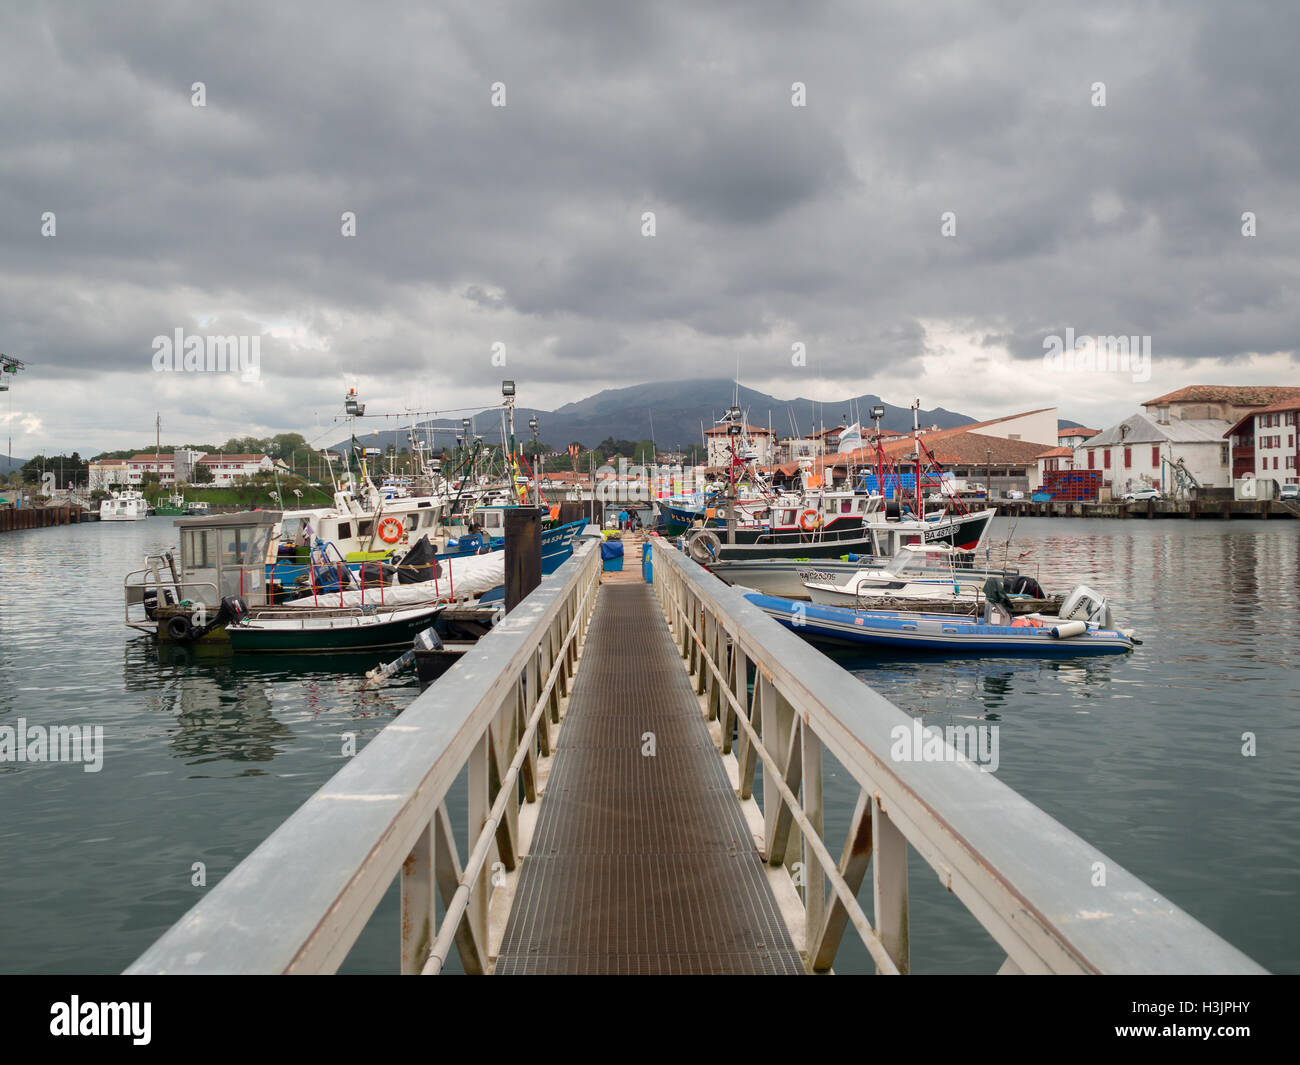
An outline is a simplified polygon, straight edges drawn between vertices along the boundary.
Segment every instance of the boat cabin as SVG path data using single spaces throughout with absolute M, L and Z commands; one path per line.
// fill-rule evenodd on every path
M 281 516 L 279 511 L 254 511 L 231 514 L 181 518 L 173 522 L 179 533 L 180 551 L 177 574 L 182 598 L 215 609 L 226 596 L 241 596 L 254 605 L 264 603 L 266 585 L 265 560 Z
M 780 501 L 774 510 L 774 527 L 779 530 L 795 530 L 809 531 L 814 528 L 828 528 L 855 527 L 884 519 L 885 501 L 883 497 L 846 491 L 831 491 L 801 502 L 795 497 L 788 497 Z

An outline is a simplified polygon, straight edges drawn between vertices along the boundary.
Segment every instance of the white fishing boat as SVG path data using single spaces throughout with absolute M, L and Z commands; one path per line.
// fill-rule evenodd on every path
M 130 521 L 143 520 L 148 517 L 148 504 L 142 493 L 130 489 L 113 493 L 111 497 L 100 501 L 100 521 Z

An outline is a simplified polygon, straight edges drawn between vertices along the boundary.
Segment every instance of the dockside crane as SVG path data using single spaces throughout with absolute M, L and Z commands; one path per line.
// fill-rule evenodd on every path
M 26 367 L 25 363 L 12 356 L 0 352 L 0 392 L 10 391 L 10 386 L 5 375 L 16 374 Z M 12 396 L 10 402 L 10 432 L 8 439 L 6 474 L 12 472 Z

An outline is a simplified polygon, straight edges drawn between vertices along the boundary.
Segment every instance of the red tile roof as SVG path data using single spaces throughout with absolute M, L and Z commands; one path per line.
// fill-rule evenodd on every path
M 921 435 L 921 441 L 942 465 L 985 465 L 1026 464 L 1034 461 L 1043 451 L 1044 445 L 1037 442 L 1000 438 L 969 432 L 967 427 Z M 831 456 L 827 464 L 832 466 L 863 465 L 874 462 L 874 448 L 862 448 L 837 456 Z M 886 442 L 882 446 L 887 457 L 897 462 L 912 452 L 913 443 L 910 437 Z
M 1287 398 L 1300 395 L 1300 387 L 1286 386 L 1249 386 L 1191 385 L 1145 402 L 1141 406 L 1163 405 L 1178 402 L 1224 402 L 1240 406 L 1262 406 Z
M 1262 407 L 1255 408 L 1246 414 L 1223 435 L 1226 438 L 1239 433 L 1246 424 L 1252 422 L 1257 414 L 1272 413 L 1277 413 L 1294 410 L 1300 410 L 1300 388 L 1297 395 L 1281 399 Z
M 1074 453 L 1074 449 L 1067 446 L 1061 446 L 1041 452 L 1037 457 L 1039 458 L 1058 457 L 1072 456 Z
M 1096 435 L 1101 430 L 1079 427 L 1074 428 L 1064 429 L 1058 429 L 1058 438 L 1062 437 L 1081 436 L 1086 438 Z

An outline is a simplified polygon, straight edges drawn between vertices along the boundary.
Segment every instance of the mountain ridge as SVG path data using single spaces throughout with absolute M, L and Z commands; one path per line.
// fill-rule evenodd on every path
M 747 422 L 766 428 L 770 417 L 772 430 L 780 437 L 792 435 L 791 419 L 803 435 L 823 425 L 832 427 L 858 420 L 870 425 L 869 409 L 878 403 L 886 408 L 881 427 L 899 432 L 912 429 L 911 408 L 888 404 L 872 393 L 825 403 L 800 397 L 786 400 L 736 384 L 730 378 L 668 382 L 649 382 L 601 391 L 551 410 L 515 406 L 515 438 L 529 438 L 528 419 L 535 415 L 539 422 L 539 439 L 560 450 L 575 441 L 590 449 L 608 438 L 631 440 L 653 439 L 659 449 L 673 449 L 699 442 L 703 430 L 713 426 L 737 396 Z M 367 432 L 362 428 L 357 435 L 358 444 L 386 449 L 392 443 L 399 449 L 409 445 L 405 429 Z M 975 418 L 940 407 L 919 412 L 921 425 L 949 428 L 974 422 Z M 489 440 L 500 440 L 500 408 L 487 408 L 475 415 L 473 431 Z M 461 431 L 460 419 L 432 419 L 417 424 L 447 433 Z M 345 450 L 349 441 L 345 438 L 329 450 Z M 446 434 L 437 443 L 452 443 Z

